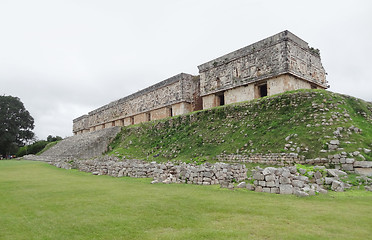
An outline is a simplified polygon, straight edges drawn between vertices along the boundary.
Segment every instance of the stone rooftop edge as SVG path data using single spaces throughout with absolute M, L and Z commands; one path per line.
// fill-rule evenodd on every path
M 198 66 L 199 73 L 207 71 L 212 68 L 219 66 L 248 55 L 252 54 L 256 51 L 269 47 L 283 41 L 290 40 L 296 43 L 301 47 L 305 49 L 309 49 L 308 43 L 287 30 L 279 33 L 272 36 L 259 41 L 245 47 L 239 49 L 230 53 L 224 55 L 213 60 L 207 62 Z

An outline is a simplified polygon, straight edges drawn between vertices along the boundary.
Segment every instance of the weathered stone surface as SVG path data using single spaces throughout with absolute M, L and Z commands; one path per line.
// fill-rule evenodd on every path
M 276 168 L 270 167 L 265 168 L 262 172 L 263 175 L 264 173 L 265 177 L 267 175 L 271 175 L 275 173 Z
M 279 187 L 272 187 L 271 189 L 271 193 L 279 194 L 280 192 L 280 191 Z
M 254 185 L 248 183 L 247 185 L 246 183 L 246 188 L 251 191 L 254 191 L 255 189 Z
M 295 195 L 299 197 L 305 197 L 309 196 L 309 194 L 303 191 L 297 190 L 295 190 L 294 192 L 294 196 Z
M 321 188 L 317 190 L 319 191 L 318 192 L 321 194 L 326 194 L 329 192 L 326 190 Z
M 192 111 L 190 103 L 194 100 L 194 95 L 199 93 L 199 82 L 193 82 L 193 76 L 189 74 L 181 73 L 133 94 L 108 104 L 95 110 L 91 111 L 88 115 L 84 115 L 78 118 L 73 120 L 73 133 L 80 133 L 87 131 L 95 131 L 104 128 L 112 127 L 113 123 L 117 126 L 121 126 L 125 125 L 134 124 L 146 121 L 169 117 L 170 113 L 169 109 L 171 106 L 173 115 L 178 115 Z M 133 117 L 133 121 L 129 119 Z
M 200 80 L 201 96 L 207 95 L 234 87 L 237 87 L 269 77 L 276 73 L 284 73 L 288 72 L 295 73 L 295 75 L 305 79 L 312 78 L 307 81 L 313 82 L 322 86 L 326 87 L 325 72 L 322 66 L 319 58 L 311 53 L 306 43 L 288 31 L 284 31 L 271 37 L 238 50 L 198 66 L 200 74 Z M 301 67 L 303 64 L 304 68 Z M 282 54 L 277 54 L 279 52 Z
M 255 172 L 253 175 L 253 179 L 260 181 L 263 181 L 265 178 L 263 174 L 259 172 Z
M 269 187 L 276 187 L 276 183 L 273 181 L 268 181 L 267 183 L 266 181 L 266 186 Z
M 108 146 L 111 141 L 117 134 L 121 129 L 120 127 L 112 127 L 114 128 L 105 129 L 98 131 L 81 135 L 69 137 L 57 143 L 56 145 L 42 153 L 41 156 L 45 158 L 58 159 L 89 159 L 95 157 L 100 156 L 106 151 Z
M 317 179 L 323 178 L 322 177 L 322 176 L 321 172 L 317 171 L 314 173 L 314 178 Z
M 348 174 L 340 170 L 334 169 L 328 169 L 326 170 L 328 175 L 332 177 L 337 177 L 346 175 Z
M 345 161 L 345 163 L 349 164 L 353 164 L 355 160 L 354 158 L 346 158 Z
M 283 184 L 279 186 L 280 191 L 279 189 L 280 194 L 293 194 L 293 186 L 288 184 Z
M 256 186 L 255 189 L 256 192 L 262 192 L 263 190 L 262 186 Z
M 353 165 L 354 165 L 355 168 L 372 168 L 372 161 L 355 161 Z
M 326 177 L 324 179 L 324 184 L 329 185 L 331 185 L 334 180 L 334 178 Z
M 237 186 L 237 188 L 246 188 L 246 183 L 244 182 L 240 182 Z
M 335 180 L 332 183 L 331 188 L 333 191 L 342 192 L 344 191 L 344 186 L 343 182 L 342 182 Z
M 274 181 L 275 179 L 275 175 L 271 174 L 270 175 L 266 175 L 265 177 L 265 181 Z
M 372 177 L 372 168 L 354 168 L 355 173 L 363 176 Z
M 353 168 L 353 164 L 342 164 L 342 169 L 346 171 L 351 171 L 355 168 Z
M 288 177 L 283 177 L 285 176 L 279 178 L 279 183 L 282 184 L 290 184 L 292 182 L 290 178 Z
M 299 180 L 293 180 L 292 183 L 293 187 L 297 187 L 301 188 L 304 187 L 304 182 Z

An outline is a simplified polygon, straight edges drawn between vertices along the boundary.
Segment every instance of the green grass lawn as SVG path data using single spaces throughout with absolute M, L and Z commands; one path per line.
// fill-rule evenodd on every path
M 95 176 L 74 170 L 59 169 L 41 162 L 19 161 L 0 161 L 0 239 L 372 239 L 372 193 L 361 190 L 302 198 L 297 197 L 253 192 L 242 190 L 233 190 L 221 189 L 217 186 L 201 186 L 181 184 L 164 185 L 164 184 L 151 185 L 149 179 L 116 178 L 105 176 Z

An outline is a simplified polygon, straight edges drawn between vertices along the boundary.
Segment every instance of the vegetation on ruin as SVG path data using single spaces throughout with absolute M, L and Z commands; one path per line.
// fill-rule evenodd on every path
M 138 125 L 123 127 L 122 131 L 111 144 L 109 154 L 131 159 L 143 159 L 151 161 L 160 161 L 173 160 L 202 162 L 215 160 L 217 155 L 224 154 L 287 153 L 294 152 L 309 158 L 326 157 L 331 154 L 343 152 L 351 153 L 358 151 L 357 160 L 372 160 L 372 152 L 366 153 L 364 149 L 372 149 L 372 104 L 356 98 L 321 90 L 298 90 L 259 99 L 251 101 L 223 106 L 157 121 L 144 123 Z M 328 143 L 335 138 L 340 141 L 339 149 L 328 152 Z
M 355 190 L 342 193 L 332 193 L 305 198 L 299 198 L 293 195 L 283 195 L 259 193 L 241 189 L 233 190 L 222 189 L 217 186 L 201 186 L 186 184 L 150 184 L 151 179 L 117 178 L 106 176 L 96 176 L 75 170 L 60 169 L 42 162 L 3 160 L 0 164 L 0 239 L 157 239 L 332 239 L 365 239 L 370 238 L 372 231 L 370 227 L 372 223 L 372 195 L 364 190 Z

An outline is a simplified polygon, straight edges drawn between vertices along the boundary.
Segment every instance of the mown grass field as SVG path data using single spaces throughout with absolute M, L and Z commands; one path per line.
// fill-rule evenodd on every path
M 221 189 L 217 186 L 210 186 L 150 184 L 151 179 L 114 178 L 106 176 L 95 176 L 74 170 L 59 169 L 41 162 L 14 161 L 0 161 L 0 239 L 372 239 L 372 193 L 361 190 L 302 198 L 280 195 L 251 192 L 243 190 L 233 190 Z

